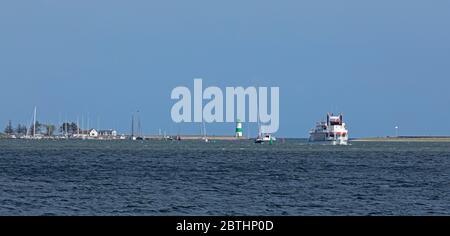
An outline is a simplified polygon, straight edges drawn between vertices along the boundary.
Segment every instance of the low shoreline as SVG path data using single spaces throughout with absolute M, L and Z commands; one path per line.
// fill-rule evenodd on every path
M 400 136 L 398 137 L 375 137 L 353 138 L 348 141 L 352 142 L 450 142 L 450 136 Z M 188 141 L 201 140 L 205 137 L 197 135 L 192 135 L 170 136 L 166 138 L 156 135 L 151 135 L 143 137 L 146 140 L 176 140 L 178 136 L 182 140 Z M 207 136 L 208 140 L 235 141 L 239 141 L 252 140 L 252 138 L 244 137 L 238 138 L 234 136 Z M 99 137 L 97 138 L 86 138 L 86 140 L 130 140 L 130 137 L 122 138 Z M 67 138 L 56 136 L 52 137 L 43 137 L 39 139 L 46 140 L 80 140 L 82 139 L 71 138 Z M 21 138 L 13 138 L 9 136 L 0 134 L 0 140 L 11 139 L 23 139 Z M 307 140 L 307 138 L 285 138 L 288 139 L 303 139 Z
M 10 139 L 11 140 L 18 140 L 22 139 L 26 140 L 30 140 L 34 139 L 39 140 L 111 140 L 123 140 L 121 141 L 131 140 L 131 136 L 103 137 L 94 137 L 78 138 L 58 136 L 43 136 L 27 138 L 11 136 L 4 135 L 0 135 L 0 140 Z M 149 141 L 168 140 L 182 140 L 186 141 L 193 140 L 203 140 L 205 136 L 193 135 L 169 136 L 163 137 L 159 135 L 147 135 L 142 137 L 145 140 Z M 209 140 L 233 141 L 237 141 L 252 140 L 247 137 L 224 136 L 207 136 L 206 138 Z
M 356 138 L 349 141 L 356 142 L 450 142 L 450 137 L 448 136 L 402 136 L 398 137 L 378 137 L 360 138 Z

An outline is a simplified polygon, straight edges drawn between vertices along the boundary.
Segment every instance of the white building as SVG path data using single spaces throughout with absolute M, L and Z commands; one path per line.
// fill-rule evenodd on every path
M 97 138 L 99 135 L 98 131 L 95 130 L 95 129 L 92 129 L 88 130 L 80 130 L 71 137 L 78 138 L 83 138 L 81 139 L 90 138 Z
M 89 138 L 90 137 L 98 137 L 99 135 L 99 133 L 94 129 L 92 129 L 88 131 Z
M 116 137 L 117 135 L 117 131 L 115 130 L 109 129 L 111 130 L 100 130 L 98 133 L 99 136 L 112 137 Z

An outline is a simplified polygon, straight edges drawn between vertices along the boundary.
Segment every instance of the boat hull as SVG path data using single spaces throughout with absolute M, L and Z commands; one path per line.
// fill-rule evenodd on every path
M 348 143 L 348 138 L 347 136 L 343 137 L 344 136 L 336 137 L 327 137 L 327 134 L 325 133 L 311 133 L 310 135 L 309 142 L 313 142 L 325 144 L 336 145 L 347 145 Z
M 313 144 L 330 145 L 348 145 L 348 141 L 346 140 L 340 140 L 324 141 L 310 141 L 312 140 L 308 141 Z

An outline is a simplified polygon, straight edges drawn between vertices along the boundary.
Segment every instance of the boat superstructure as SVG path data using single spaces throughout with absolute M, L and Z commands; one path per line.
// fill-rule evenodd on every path
M 343 114 L 335 115 L 332 113 L 327 113 L 327 121 L 317 122 L 316 127 L 312 129 L 309 133 L 310 134 L 309 141 L 312 142 L 324 142 L 329 143 L 335 145 L 348 145 L 348 130 L 346 129 L 346 125 L 343 121 Z
M 258 116 L 258 136 L 255 140 L 255 143 L 263 143 L 268 142 L 266 143 L 272 144 L 276 139 L 272 134 L 268 133 L 263 133 L 262 130 L 260 122 Z
M 264 143 L 266 142 L 271 143 L 277 139 L 270 134 L 266 134 L 262 135 L 262 134 L 260 135 L 256 138 L 255 143 Z

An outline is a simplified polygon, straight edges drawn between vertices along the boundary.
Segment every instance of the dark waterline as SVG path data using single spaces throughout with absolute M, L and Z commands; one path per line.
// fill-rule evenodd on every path
M 189 141 L 176 142 L 148 141 L 142 142 L 120 141 L 54 141 L 0 140 L 0 215 L 450 215 L 450 143 L 391 143 L 355 142 L 348 146 L 333 146 L 311 145 L 301 140 L 289 140 L 271 145 L 257 145 L 251 142 L 220 141 L 208 143 Z

